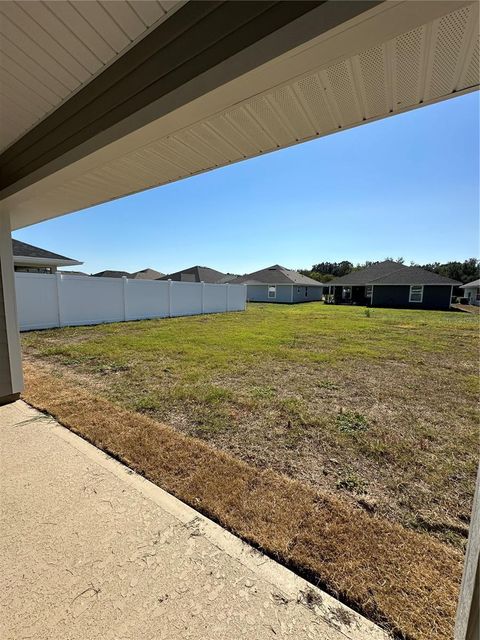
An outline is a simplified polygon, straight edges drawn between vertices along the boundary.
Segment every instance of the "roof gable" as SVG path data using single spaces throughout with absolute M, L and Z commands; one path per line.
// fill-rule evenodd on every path
M 226 278 L 227 274 L 208 267 L 198 265 L 173 273 L 166 275 L 158 279 L 167 280 L 194 282 L 203 282 L 213 284 L 218 283 Z
M 163 273 L 150 268 L 145 268 L 147 269 L 140 270 L 129 275 L 131 279 L 142 279 L 153 280 L 161 278 L 165 275 Z
M 131 274 L 125 271 L 109 270 L 105 270 L 94 274 L 92 274 L 92 277 L 104 277 L 117 278 L 126 277 L 128 278 Z
M 278 264 L 237 278 L 231 281 L 232 283 L 241 284 L 279 284 L 313 286 L 323 286 L 323 284 L 296 271 L 287 269 Z

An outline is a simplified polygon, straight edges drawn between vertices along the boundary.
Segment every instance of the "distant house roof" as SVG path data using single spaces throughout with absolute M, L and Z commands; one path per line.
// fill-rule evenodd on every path
M 153 280 L 158 279 L 164 276 L 165 274 L 150 268 L 147 268 L 133 273 L 128 276 L 132 279 L 142 279 Z
M 129 279 L 144 279 L 151 280 L 160 279 L 164 274 L 150 268 L 145 269 L 131 273 L 130 272 L 113 270 L 105 270 L 91 275 L 94 277 L 102 277 L 119 278 L 126 277 Z
M 416 266 L 406 266 L 400 263 L 388 260 L 382 262 L 376 263 L 364 268 L 341 277 L 335 278 L 328 283 L 328 285 L 363 286 L 373 284 L 408 285 L 459 285 L 460 283 L 452 279 L 437 274 Z
M 323 286 L 322 283 L 303 275 L 296 271 L 287 269 L 278 264 L 237 278 L 229 282 L 237 284 L 276 284 L 318 286 Z
M 197 265 L 171 274 L 166 275 L 158 279 L 166 280 L 170 279 L 175 281 L 196 282 L 215 283 L 226 282 L 227 274 L 218 271 L 207 267 Z
M 115 278 L 128 277 L 131 275 L 129 272 L 123 271 L 109 270 L 105 270 L 94 274 L 92 274 L 92 277 L 106 277 Z
M 89 274 L 80 271 L 66 270 L 60 269 L 62 270 L 58 270 L 58 273 L 67 275 L 86 276 L 87 276 L 88 278 Z
M 480 279 L 477 279 L 477 280 L 467 283 L 461 286 L 460 288 L 480 288 Z
M 70 258 L 29 244 L 12 238 L 12 250 L 14 258 L 14 262 L 21 262 L 41 264 L 50 264 L 56 266 L 79 265 L 83 263 L 81 262 Z

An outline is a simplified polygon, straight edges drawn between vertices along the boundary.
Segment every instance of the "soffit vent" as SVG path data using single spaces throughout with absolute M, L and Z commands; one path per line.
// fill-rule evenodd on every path
M 395 39 L 393 49 L 393 90 L 394 98 L 393 97 L 394 110 L 420 102 L 420 76 L 422 61 L 425 56 L 425 50 L 423 44 L 425 32 L 425 28 L 421 27 L 400 36 Z
M 360 67 L 360 72 L 362 97 L 365 105 L 366 117 L 371 118 L 379 116 L 388 111 L 388 104 L 386 74 L 386 54 L 384 46 L 377 46 L 366 51 L 357 56 L 357 60 Z
M 478 36 L 473 42 L 472 50 L 470 56 L 470 63 L 466 67 L 461 79 L 460 86 L 465 88 L 474 86 L 479 84 L 479 64 L 480 42 Z
M 333 101 L 340 115 L 340 124 L 344 126 L 351 125 L 356 122 L 362 121 L 363 115 L 359 107 L 359 101 L 352 75 L 350 59 L 329 67 L 322 76 L 326 79 L 328 97 Z
M 462 50 L 472 7 L 465 7 L 445 16 L 438 21 L 434 28 L 435 37 L 433 65 L 430 83 L 427 94 L 431 98 L 450 93 L 455 89 L 457 70 L 460 60 L 460 54 Z

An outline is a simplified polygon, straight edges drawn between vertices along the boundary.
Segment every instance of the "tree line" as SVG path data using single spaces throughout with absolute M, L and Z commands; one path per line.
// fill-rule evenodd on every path
M 480 279 L 480 260 L 472 258 L 462 261 L 452 261 L 445 263 L 436 262 L 424 264 L 419 264 L 411 261 L 410 266 L 418 266 L 427 270 L 452 279 L 465 283 L 475 280 Z M 312 269 L 299 269 L 298 271 L 304 275 L 321 282 L 328 282 L 334 278 L 340 277 L 348 274 L 352 272 L 369 266 L 376 263 L 373 261 L 368 261 L 354 265 L 352 262 L 346 260 L 338 262 L 322 262 L 312 265 Z M 400 257 L 395 259 L 388 256 L 385 260 L 392 260 L 401 264 L 405 264 L 405 260 Z

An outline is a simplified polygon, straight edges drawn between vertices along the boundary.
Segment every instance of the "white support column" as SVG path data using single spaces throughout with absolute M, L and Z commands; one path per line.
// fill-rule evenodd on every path
M 15 282 L 10 225 L 10 219 L 8 213 L 0 213 L 0 405 L 15 400 L 23 389 L 23 380 L 21 354 L 16 305 Z
M 201 283 L 201 313 L 204 314 L 205 312 L 205 283 L 203 280 Z

